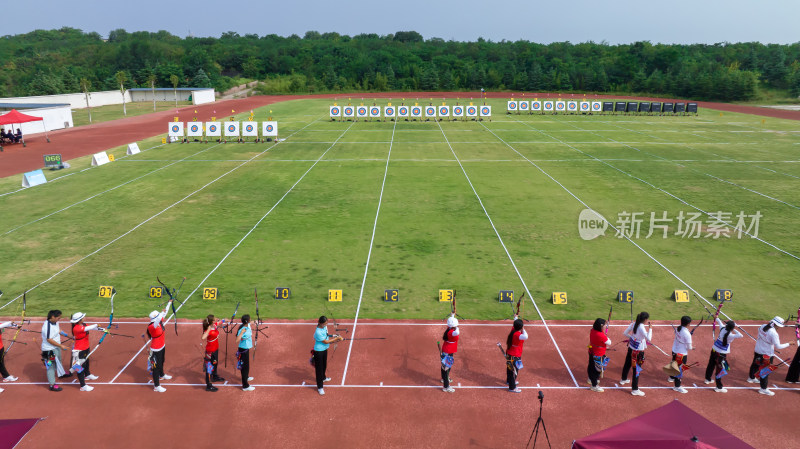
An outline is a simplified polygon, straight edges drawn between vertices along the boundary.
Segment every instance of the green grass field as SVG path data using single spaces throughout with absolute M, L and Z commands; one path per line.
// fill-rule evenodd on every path
M 498 290 L 530 291 L 546 319 L 591 319 L 606 315 L 619 290 L 634 290 L 637 310 L 648 310 L 653 319 L 678 319 L 683 313 L 699 317 L 702 310 L 698 304 L 675 304 L 671 291 L 686 288 L 676 276 L 709 299 L 717 288 L 733 289 L 734 299 L 724 310 L 735 319 L 765 318 L 797 311 L 796 288 L 800 279 L 800 198 L 800 135 L 796 122 L 712 111 L 689 117 L 505 115 L 505 101 L 494 101 L 494 118 L 484 122 L 330 122 L 327 101 L 303 100 L 271 105 L 283 143 L 160 144 L 160 137 L 139 143 L 144 153 L 124 158 L 124 148 L 110 149 L 118 161 L 88 171 L 89 158 L 76 159 L 69 171 L 45 172 L 51 183 L 0 197 L 0 289 L 5 292 L 0 305 L 49 278 L 28 295 L 28 313 L 41 315 L 52 308 L 101 316 L 108 313 L 108 301 L 97 297 L 100 284 L 116 287 L 115 315 L 143 317 L 160 302 L 146 297 L 157 276 L 174 286 L 187 276 L 180 300 L 199 287 L 219 287 L 220 298 L 205 302 L 197 289 L 179 313 L 179 317 L 228 316 L 240 300 L 240 313 L 254 313 L 253 288 L 258 287 L 262 318 L 313 318 L 330 311 L 339 319 L 354 317 L 361 296 L 360 318 L 442 319 L 450 308 L 437 300 L 438 288 L 456 288 L 460 315 L 467 319 L 501 319 L 510 316 L 510 307 L 497 301 Z M 751 238 L 682 238 L 676 235 L 678 214 L 697 210 L 730 212 L 761 213 L 758 237 L 791 255 Z M 578 234 L 578 215 L 585 208 L 572 194 L 616 224 L 621 212 L 642 212 L 644 220 L 637 246 L 608 229 L 604 236 L 585 242 Z M 647 236 L 651 212 L 672 218 L 668 238 Z M 0 179 L 0 194 L 19 189 L 19 176 Z M 552 305 L 549 295 L 556 290 L 569 293 L 568 305 Z M 327 289 L 343 289 L 342 303 L 327 303 Z M 399 289 L 399 303 L 382 302 L 384 289 Z M 291 300 L 273 299 L 275 287 L 291 287 Z M 19 312 L 19 300 L 3 310 L 9 317 Z M 620 305 L 614 317 L 628 319 L 628 305 Z M 539 318 L 529 302 L 524 315 Z M 701 216 L 703 233 L 708 229 L 708 217 Z
M 92 120 L 91 124 L 95 124 L 123 118 L 142 115 L 154 112 L 152 100 L 143 102 L 130 102 L 126 104 L 126 109 L 127 115 L 123 115 L 123 108 L 121 104 L 92 107 L 91 112 Z M 89 125 L 89 111 L 85 108 L 72 110 L 73 120 L 74 127 Z M 176 108 L 174 100 L 165 102 L 158 101 L 156 104 L 156 111 L 164 111 Z M 190 106 L 192 102 L 178 101 L 178 107 Z

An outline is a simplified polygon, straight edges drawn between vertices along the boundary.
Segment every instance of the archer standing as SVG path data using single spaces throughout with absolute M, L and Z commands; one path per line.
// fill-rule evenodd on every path
M 649 314 L 646 312 L 642 312 L 637 315 L 635 322 L 630 324 L 622 334 L 628 338 L 628 348 L 626 360 L 623 366 L 622 377 L 620 383 L 622 385 L 632 382 L 627 379 L 629 371 L 633 365 L 633 369 L 632 389 L 631 394 L 635 396 L 645 396 L 645 393 L 638 388 L 639 375 L 640 375 L 645 358 L 645 351 L 647 344 L 652 338 L 652 325 L 649 321 Z M 645 330 L 645 322 L 647 322 L 647 330 Z
M 4 344 L 2 340 L 2 329 L 12 327 L 17 327 L 15 323 L 11 321 L 6 321 L 8 322 L 0 323 L 0 376 L 1 374 L 4 382 L 11 382 L 19 380 L 17 377 L 11 375 L 8 371 L 5 365 L 5 356 L 6 350 Z M 0 387 L 0 392 L 4 391 Z
M 150 346 L 148 362 L 150 366 L 154 387 L 154 391 L 162 393 L 166 391 L 165 387 L 160 386 L 160 380 L 169 380 L 173 377 L 164 373 L 165 353 L 165 329 L 163 320 L 165 317 L 169 306 L 169 302 L 164 311 L 152 311 L 149 316 L 150 322 L 146 331 L 147 335 L 150 339 Z
M 521 360 L 524 342 L 529 338 L 524 326 L 523 320 L 518 318 L 515 314 L 512 329 L 507 338 L 506 358 L 507 372 L 507 382 L 510 392 L 519 393 L 523 391 L 517 385 L 518 370 L 522 368 L 522 364 Z
M 249 350 L 253 347 L 252 338 L 252 331 L 250 327 L 250 318 L 249 314 L 244 314 L 241 318 L 242 323 L 237 331 L 235 340 L 238 345 L 237 354 L 237 368 L 241 370 L 242 384 L 242 391 L 252 391 L 256 388 L 248 384 L 253 378 L 249 376 Z
M 442 338 L 443 340 L 441 350 L 441 375 L 443 386 L 443 391 L 451 393 L 456 391 L 450 384 L 451 380 L 449 376 L 454 361 L 454 357 L 456 352 L 460 333 L 458 326 L 458 321 L 455 317 L 455 313 L 452 313 L 447 319 L 447 328 L 444 333 Z
M 791 345 L 791 343 L 780 344 L 779 336 L 775 328 L 784 326 L 784 320 L 780 317 L 775 317 L 768 323 L 759 327 L 757 340 L 754 351 L 754 358 L 749 370 L 749 374 L 748 383 L 760 383 L 759 393 L 765 395 L 772 396 L 776 394 L 767 388 L 768 384 L 769 372 L 762 377 L 761 372 L 764 368 L 769 368 L 773 362 L 775 349 L 782 349 Z M 758 375 L 758 380 L 754 377 Z
M 313 361 L 315 368 L 316 385 L 320 395 L 325 395 L 323 383 L 332 380 L 326 376 L 327 360 L 327 351 L 331 343 L 336 343 L 343 340 L 342 336 L 329 334 L 327 331 L 327 317 L 323 315 L 319 317 L 317 326 L 315 330 L 314 337 L 315 342 L 313 350 Z
M 42 328 L 42 337 L 41 352 L 42 361 L 45 365 L 50 391 L 62 391 L 62 388 L 56 384 L 56 361 L 61 359 L 62 350 L 68 350 L 69 347 L 61 344 L 61 333 L 58 322 L 63 313 L 59 310 L 49 310 L 47 319 Z
M 787 383 L 797 384 L 800 380 L 800 318 L 797 318 L 797 321 L 795 325 L 795 331 L 796 343 L 798 347 L 793 358 L 785 379 Z M 800 309 L 798 309 L 798 313 L 800 314 Z
M 676 376 L 669 376 L 668 381 L 674 382 L 673 390 L 682 394 L 689 393 L 686 389 L 681 386 L 682 378 L 684 371 L 688 368 L 684 368 L 688 360 L 688 351 L 693 349 L 692 342 L 692 336 L 688 328 L 692 320 L 690 316 L 682 316 L 680 326 L 675 331 L 674 339 L 672 349 L 672 360 L 676 362 L 680 373 Z
M 206 391 L 218 391 L 217 387 L 213 386 L 212 382 L 223 382 L 226 380 L 219 376 L 217 370 L 218 366 L 219 334 L 218 326 L 222 323 L 215 319 L 214 315 L 208 315 L 203 322 L 203 333 L 201 339 L 205 342 L 204 361 L 203 365 L 205 374 L 206 386 Z
M 706 369 L 704 383 L 708 384 L 712 383 L 711 376 L 715 371 L 715 381 L 716 387 L 714 391 L 720 393 L 725 393 L 728 391 L 723 387 L 722 379 L 730 370 L 727 356 L 730 352 L 730 345 L 733 340 L 743 337 L 741 333 L 735 329 L 736 325 L 734 321 L 729 321 L 724 325 L 718 317 L 715 324 L 719 326 L 720 330 L 718 336 L 714 342 Z
M 594 323 L 590 332 L 589 357 L 587 372 L 592 385 L 590 389 L 596 392 L 603 392 L 604 390 L 599 385 L 599 379 L 604 371 L 608 364 L 608 358 L 606 355 L 607 348 L 611 346 L 612 342 L 607 335 L 608 322 L 601 318 L 597 318 Z
M 72 351 L 72 362 L 71 367 L 83 360 L 81 365 L 82 369 L 78 371 L 77 376 L 81 386 L 80 391 L 92 391 L 93 387 L 86 384 L 85 380 L 95 380 L 99 377 L 90 373 L 90 362 L 87 357 L 89 353 L 90 342 L 89 341 L 89 331 L 98 329 L 105 331 L 105 329 L 99 328 L 97 324 L 86 326 L 83 321 L 86 315 L 85 313 L 77 312 L 71 316 L 72 330 L 74 345 Z

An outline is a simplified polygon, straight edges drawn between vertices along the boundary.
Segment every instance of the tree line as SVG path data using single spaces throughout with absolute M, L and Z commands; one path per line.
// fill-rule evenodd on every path
M 260 93 L 298 93 L 386 91 L 457 91 L 498 90 L 540 92 L 631 93 L 664 95 L 700 100 L 742 101 L 754 98 L 761 88 L 775 89 L 794 96 L 800 96 L 800 43 L 788 45 L 752 43 L 734 43 L 678 45 L 643 42 L 615 45 L 594 42 L 541 44 L 527 41 L 491 41 L 480 38 L 474 42 L 445 41 L 439 38 L 425 39 L 415 31 L 403 31 L 388 35 L 362 34 L 354 36 L 308 31 L 303 37 L 226 33 L 218 37 L 177 37 L 167 32 L 130 32 L 120 29 L 111 31 L 105 40 L 98 33 L 69 28 L 42 30 L 0 38 L 0 96 L 40 95 L 79 92 L 86 88 L 102 90 L 137 87 L 213 87 L 221 91 L 246 80 L 261 80 Z

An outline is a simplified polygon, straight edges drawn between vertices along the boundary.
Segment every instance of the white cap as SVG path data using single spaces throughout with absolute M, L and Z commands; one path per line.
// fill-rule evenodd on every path
M 776 316 L 771 321 L 772 324 L 777 327 L 784 327 L 784 319 L 780 317 Z
M 458 320 L 453 316 L 451 316 L 447 318 L 447 325 L 449 328 L 453 328 L 458 326 Z
M 83 319 L 86 315 L 85 313 L 77 312 L 73 314 L 70 321 L 74 324 L 77 323 Z
M 159 312 L 154 310 L 149 315 L 150 321 L 152 322 L 156 320 L 159 316 L 160 315 Z

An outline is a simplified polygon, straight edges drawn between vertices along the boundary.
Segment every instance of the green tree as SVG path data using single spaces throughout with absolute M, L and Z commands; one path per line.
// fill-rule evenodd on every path
M 194 76 L 193 80 L 194 87 L 198 87 L 207 88 L 211 87 L 211 81 L 204 70 L 201 68 L 197 70 L 195 77 Z
M 153 98 L 153 103 L 154 111 L 156 111 L 156 102 L 155 85 L 157 78 L 158 77 L 154 74 L 150 74 L 147 79 L 147 81 L 151 89 L 152 94 Z
M 125 89 L 124 85 L 127 81 L 127 74 L 123 71 L 119 71 L 115 73 L 115 77 L 116 81 L 119 86 L 120 92 L 122 97 L 123 111 L 124 116 L 128 115 L 127 114 L 126 110 L 125 93 Z
M 89 92 L 91 88 L 91 82 L 85 78 L 81 78 L 80 83 L 81 91 L 84 93 L 88 114 L 89 123 L 91 124 L 92 121 L 91 108 L 89 101 L 90 94 Z
M 172 83 L 174 91 L 174 92 L 175 105 L 177 109 L 178 103 L 177 88 L 180 81 L 179 77 L 178 76 L 174 74 L 170 76 L 170 82 Z

